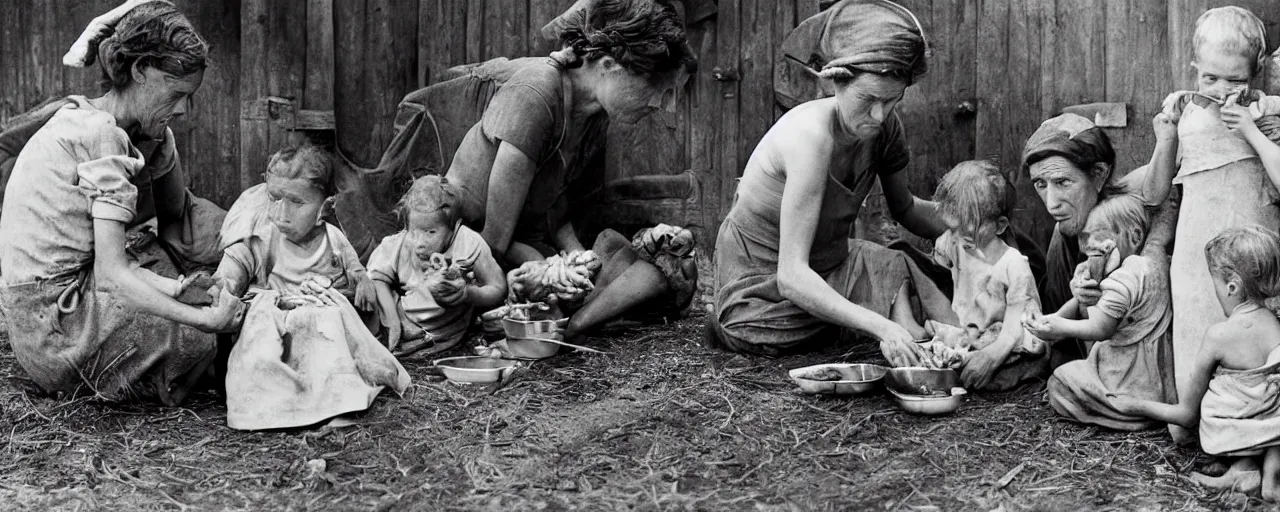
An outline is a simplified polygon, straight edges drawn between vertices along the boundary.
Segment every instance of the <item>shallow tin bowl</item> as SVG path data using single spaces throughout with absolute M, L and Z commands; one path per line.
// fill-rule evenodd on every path
M 789 375 L 804 393 L 812 394 L 853 395 L 867 392 L 876 388 L 885 375 L 888 368 L 872 364 L 855 364 L 833 363 L 816 365 L 790 370 Z M 829 369 L 839 373 L 845 378 L 837 381 L 828 381 L 809 379 L 804 376 L 820 371 Z
M 436 360 L 433 364 L 440 369 L 448 380 L 458 383 L 492 383 L 499 382 L 516 369 L 517 362 L 505 359 L 477 356 L 460 356 Z
M 544 359 L 555 355 L 559 352 L 561 345 L 544 341 L 534 338 L 518 338 L 508 337 L 506 341 L 507 348 L 512 357 L 519 359 Z
M 908 412 L 926 415 L 950 414 L 959 408 L 967 391 L 960 387 L 958 374 L 952 369 L 934 369 L 919 367 L 890 368 L 885 378 L 885 386 L 900 407 Z M 923 388 L 948 392 L 948 396 L 931 396 L 922 393 Z
M 520 339 L 539 338 L 562 331 L 567 327 L 568 319 L 566 318 L 555 320 L 519 320 L 508 318 L 503 318 L 502 323 L 503 329 L 509 339 Z

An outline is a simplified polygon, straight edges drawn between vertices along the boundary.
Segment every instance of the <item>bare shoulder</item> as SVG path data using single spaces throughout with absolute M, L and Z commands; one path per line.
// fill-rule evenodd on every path
M 831 129 L 832 117 L 835 113 L 835 105 L 833 97 L 807 102 L 796 107 L 784 114 L 766 135 L 766 139 L 789 149 L 814 148 L 829 146 L 834 138 Z

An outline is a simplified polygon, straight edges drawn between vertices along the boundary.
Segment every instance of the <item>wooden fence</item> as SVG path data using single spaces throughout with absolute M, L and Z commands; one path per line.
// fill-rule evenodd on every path
M 433 82 L 447 67 L 502 56 L 547 55 L 556 45 L 540 37 L 539 28 L 572 4 L 573 0 L 176 0 L 213 47 L 213 65 L 189 115 L 173 126 L 195 191 L 227 207 L 242 189 L 258 181 L 267 156 L 304 129 L 332 138 L 345 155 L 367 166 L 375 162 L 391 136 L 391 121 L 398 101 L 408 92 Z M 961 160 L 991 156 L 1013 171 L 1025 140 L 1042 120 L 1076 103 L 1110 102 L 1127 104 L 1128 127 L 1110 129 L 1124 171 L 1146 162 L 1153 144 L 1149 121 L 1167 92 L 1190 87 L 1190 35 L 1196 17 L 1208 7 L 1230 3 L 1246 6 L 1263 18 L 1273 42 L 1280 36 L 1280 0 L 1207 1 L 1200 0 L 900 0 L 918 15 L 934 46 L 927 77 L 909 90 L 900 107 L 912 150 L 912 190 L 928 197 L 942 172 Z M 715 16 L 689 26 L 689 37 L 702 62 L 699 72 L 688 84 L 675 113 L 661 113 L 632 126 L 611 126 L 608 177 L 689 173 L 699 184 L 694 194 L 650 219 L 692 224 L 702 235 L 711 234 L 731 203 L 736 180 L 756 143 L 782 112 L 774 101 L 773 76 L 782 72 L 776 49 L 792 27 L 830 2 L 814 0 L 718 0 Z M 64 69 L 59 58 L 87 21 L 119 0 L 15 0 L 0 20 L 0 122 L 54 95 L 96 92 L 97 71 Z M 1017 224 L 1043 237 L 1051 225 L 1028 183 L 1017 180 L 1021 196 Z

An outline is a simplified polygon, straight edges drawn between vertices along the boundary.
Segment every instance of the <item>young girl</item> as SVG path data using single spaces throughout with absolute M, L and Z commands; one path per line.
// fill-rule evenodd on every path
M 973 349 L 965 358 L 962 380 L 969 386 L 991 390 L 1007 389 L 1026 379 L 1040 376 L 1047 369 L 1043 343 L 1027 334 L 1020 324 L 1024 311 L 1040 311 L 1040 301 L 1027 258 L 1002 238 L 1011 236 L 1008 219 L 1014 203 L 1013 189 L 994 164 L 988 161 L 967 161 L 958 165 L 943 177 L 934 196 L 940 215 L 949 228 L 935 242 L 934 261 L 951 270 L 955 288 L 952 309 L 960 320 L 957 327 L 927 321 L 930 332 L 916 334 L 934 335 L 934 342 Z
M 366 409 L 385 385 L 401 393 L 410 382 L 406 371 L 366 328 L 341 289 L 353 294 L 360 305 L 375 302 L 373 286 L 353 249 L 342 231 L 322 220 L 332 207 L 335 190 L 332 162 L 313 145 L 280 151 L 271 157 L 263 184 L 267 198 L 264 221 L 239 224 L 253 226 L 253 231 L 227 247 L 217 273 L 225 288 L 242 297 L 252 285 L 260 290 L 252 300 L 239 339 L 230 354 L 226 378 L 228 425 L 235 429 L 252 430 L 310 425 L 342 414 Z M 237 201 L 261 207 L 251 188 Z M 236 216 L 229 216 L 223 232 L 238 221 Z M 233 205 L 232 210 L 240 213 L 248 207 Z
M 1052 343 L 1067 338 L 1093 343 L 1087 358 L 1066 363 L 1055 370 L 1048 384 L 1048 396 L 1051 406 L 1061 415 L 1077 421 L 1119 430 L 1140 430 L 1154 426 L 1148 419 L 1116 410 L 1107 401 L 1105 394 L 1120 392 L 1160 403 L 1174 402 L 1176 395 L 1172 367 L 1168 263 L 1163 246 L 1147 243 L 1149 221 L 1142 199 L 1134 195 L 1120 195 L 1103 200 L 1090 212 L 1080 238 L 1082 249 L 1089 259 L 1080 266 L 1090 268 L 1090 277 L 1101 281 L 1102 295 L 1083 318 L 1076 298 L 1070 300 L 1056 313 L 1040 317 L 1034 313 L 1028 316 L 1026 326 L 1033 334 Z
M 1119 392 L 1109 396 L 1111 406 L 1124 413 L 1142 416 L 1192 429 L 1199 423 L 1201 447 L 1209 454 L 1241 457 L 1224 477 L 1212 478 L 1196 475 L 1197 480 L 1206 484 L 1249 488 L 1257 485 L 1257 462 L 1250 457 L 1262 457 L 1262 496 L 1275 502 L 1280 496 L 1280 395 L 1275 391 L 1280 374 L 1280 322 L 1261 302 L 1280 293 L 1280 243 L 1275 232 L 1252 226 L 1224 231 L 1206 244 L 1205 255 L 1216 298 L 1226 319 L 1207 328 L 1204 343 L 1191 368 L 1189 384 L 1182 391 L 1178 404 L 1166 404 Z
M 1280 227 L 1280 196 L 1275 188 L 1280 179 L 1280 149 L 1264 137 L 1258 137 L 1252 118 L 1237 100 L 1253 95 L 1246 91 L 1251 81 L 1261 72 L 1266 45 L 1263 23 L 1249 11 L 1238 7 L 1225 7 L 1208 10 L 1198 19 L 1194 36 L 1194 66 L 1197 72 L 1197 92 L 1177 95 L 1166 100 L 1166 110 L 1156 121 L 1157 139 L 1161 139 L 1144 187 L 1144 197 L 1149 204 L 1160 204 L 1168 196 L 1171 184 L 1182 184 L 1182 197 L 1170 270 L 1173 313 L 1173 344 L 1177 386 L 1188 387 L 1194 362 L 1207 327 L 1222 322 L 1225 318 L 1205 291 L 1213 285 L 1204 256 L 1205 244 L 1212 235 L 1232 227 L 1254 224 L 1274 230 Z M 1179 441 L 1188 436 L 1174 428 L 1172 432 Z M 1175 119 L 1177 138 L 1171 136 Z
M 505 278 L 488 245 L 478 233 L 461 224 L 456 188 L 445 179 L 435 175 L 426 175 L 416 180 L 401 201 L 401 208 L 406 217 L 406 229 L 383 239 L 370 257 L 368 268 L 375 285 L 383 324 L 388 330 L 388 345 L 394 352 L 402 341 L 407 342 L 396 354 L 404 355 L 423 350 L 430 354 L 451 348 L 461 341 L 476 309 L 483 310 L 500 305 L 507 294 Z M 432 269 L 432 255 L 442 255 L 459 269 L 459 275 L 446 278 L 439 269 Z M 470 285 L 465 278 L 467 271 L 474 271 L 475 283 Z

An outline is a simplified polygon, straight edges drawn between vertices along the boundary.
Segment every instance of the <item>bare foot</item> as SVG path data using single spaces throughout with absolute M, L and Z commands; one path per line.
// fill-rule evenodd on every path
M 1200 473 L 1192 473 L 1189 479 L 1203 486 L 1216 489 L 1229 489 L 1244 493 L 1251 493 L 1261 488 L 1262 484 L 1262 473 L 1255 460 L 1249 457 L 1242 457 L 1234 462 L 1224 475 L 1217 477 L 1213 477 Z

